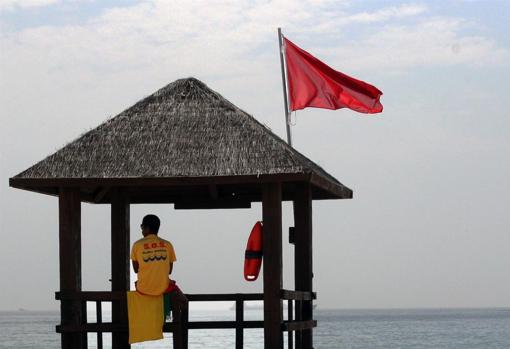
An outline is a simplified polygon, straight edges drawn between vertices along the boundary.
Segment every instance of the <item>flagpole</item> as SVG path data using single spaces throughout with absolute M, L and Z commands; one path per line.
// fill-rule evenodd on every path
M 284 54 L 283 37 L 280 26 L 278 28 L 278 33 L 279 45 L 280 55 L 281 69 L 283 89 L 284 102 L 285 112 L 285 118 L 287 137 L 287 141 L 290 146 L 292 146 L 292 142 L 290 124 L 290 112 L 288 104 L 287 84 L 286 80 Z

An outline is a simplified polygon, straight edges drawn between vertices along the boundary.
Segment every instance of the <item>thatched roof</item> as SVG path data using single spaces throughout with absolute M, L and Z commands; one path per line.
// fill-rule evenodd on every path
M 173 82 L 68 144 L 61 149 L 11 179 L 11 185 L 22 187 L 23 181 L 34 184 L 39 180 L 51 180 L 53 184 L 61 180 L 96 180 L 107 179 L 111 181 L 116 179 L 195 178 L 209 178 L 242 176 L 301 175 L 312 175 L 331 186 L 344 190 L 347 197 L 350 191 L 316 164 L 294 149 L 253 117 L 237 107 L 197 79 L 187 78 Z

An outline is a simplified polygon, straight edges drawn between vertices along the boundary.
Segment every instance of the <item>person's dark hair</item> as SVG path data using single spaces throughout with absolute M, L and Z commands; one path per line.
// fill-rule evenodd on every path
M 160 224 L 160 220 L 156 215 L 150 214 L 144 217 L 142 221 L 142 226 L 146 227 L 153 233 L 157 234 L 159 230 Z

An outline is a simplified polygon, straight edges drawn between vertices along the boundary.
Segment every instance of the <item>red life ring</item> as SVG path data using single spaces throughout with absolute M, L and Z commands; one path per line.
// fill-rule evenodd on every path
M 251 232 L 248 240 L 246 249 L 245 254 L 244 275 L 245 281 L 255 281 L 258 277 L 261 267 L 262 263 L 263 251 L 263 243 L 262 241 L 263 237 L 262 222 L 258 221 L 254 226 Z

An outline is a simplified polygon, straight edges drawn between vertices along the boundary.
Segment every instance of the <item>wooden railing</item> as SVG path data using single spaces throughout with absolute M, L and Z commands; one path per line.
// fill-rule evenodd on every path
M 192 330 L 199 329 L 235 329 L 235 349 L 243 349 L 244 328 L 264 328 L 264 321 L 244 321 L 244 301 L 263 301 L 264 295 L 260 293 L 234 294 L 187 294 L 188 302 L 235 301 L 235 321 L 189 321 L 189 315 L 187 311 L 183 312 L 179 323 L 184 327 L 186 334 L 188 329 Z M 108 322 L 102 322 L 102 302 L 126 302 L 126 292 L 81 291 L 83 292 L 56 292 L 56 299 L 63 301 L 80 301 L 84 307 L 87 302 L 95 302 L 96 314 L 96 323 L 88 323 L 85 318 L 82 324 L 62 324 L 55 327 L 58 333 L 78 332 L 97 333 L 97 349 L 103 349 L 103 333 L 128 332 L 127 324 Z M 300 305 L 303 301 L 311 301 L 316 298 L 316 293 L 299 291 L 281 290 L 281 299 L 288 302 L 288 319 L 282 323 L 282 331 L 288 331 L 288 349 L 294 348 L 293 332 L 314 328 L 318 323 L 314 320 L 294 320 L 294 313 L 299 319 Z M 173 332 L 178 324 L 165 322 L 162 332 Z M 187 349 L 187 335 L 185 346 Z

